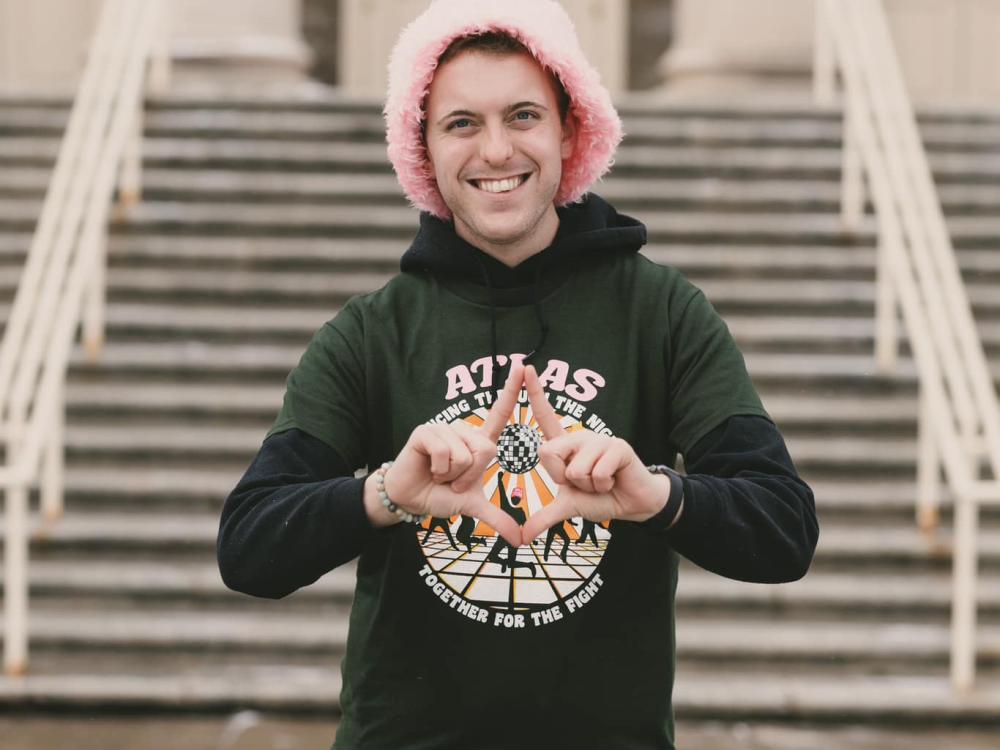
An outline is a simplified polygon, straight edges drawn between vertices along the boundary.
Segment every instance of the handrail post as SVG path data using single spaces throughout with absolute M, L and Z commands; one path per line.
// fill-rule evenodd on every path
M 861 155 L 857 140 L 857 126 L 856 119 L 859 115 L 856 106 L 850 101 L 850 97 L 845 97 L 843 133 L 842 174 L 841 191 L 841 221 L 845 230 L 852 233 L 859 233 L 864 211 L 865 202 Z
M 134 116 L 134 126 L 126 142 L 121 167 L 118 191 L 118 200 L 115 212 L 115 219 L 123 222 L 127 217 L 129 210 L 141 200 L 142 186 L 141 172 L 143 135 L 143 107 L 140 101 Z
M 5 489 L 4 590 L 4 671 L 8 676 L 17 677 L 27 672 L 28 589 L 28 491 L 26 486 L 10 482 Z M 8 465 L 15 466 L 19 447 L 19 436 L 12 435 L 7 447 Z
M 955 497 L 955 525 L 953 539 L 953 579 L 951 681 L 956 690 L 964 692 L 971 690 L 974 683 L 976 667 L 976 598 L 978 505 L 977 501 L 963 492 Z
M 883 218 L 879 222 L 876 268 L 875 325 L 875 351 L 876 365 L 879 372 L 886 374 L 895 372 L 898 361 L 898 352 L 899 348 L 896 297 L 893 287 L 893 255 L 889 246 L 889 241 L 898 241 L 898 236 L 891 239 Z
M 53 397 L 52 423 L 45 448 L 40 504 L 44 522 L 53 522 L 62 517 L 64 510 L 64 444 L 65 422 L 65 380 L 60 380 L 57 385 Z
M 927 386 L 921 386 L 919 398 L 920 402 L 918 428 L 917 505 L 916 521 L 920 530 L 926 534 L 931 534 L 937 529 L 939 521 L 939 497 L 940 489 L 938 456 L 935 443 L 936 435 L 933 410 L 934 406 Z
M 84 308 L 84 315 L 82 323 L 82 340 L 84 351 L 88 361 L 94 362 L 98 360 L 103 349 L 105 333 L 106 273 L 108 232 L 105 219 L 99 231 L 88 237 L 83 238 L 81 252 L 87 253 L 93 261 L 90 270 L 90 277 L 85 295 Z M 93 249 L 87 248 L 88 244 L 93 245 Z

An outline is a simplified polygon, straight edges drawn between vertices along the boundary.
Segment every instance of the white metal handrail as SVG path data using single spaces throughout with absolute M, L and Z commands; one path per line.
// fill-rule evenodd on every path
M 64 397 L 66 374 L 75 334 L 82 321 L 84 346 L 90 359 L 98 357 L 103 343 L 107 224 L 117 176 L 120 202 L 124 209 L 140 196 L 141 122 L 144 77 L 151 57 L 150 84 L 161 91 L 168 84 L 169 66 L 165 42 L 165 5 L 159 0 L 105 0 L 23 271 L 0 346 L 0 438 L 6 447 L 5 463 L 0 466 L 0 485 L 5 491 L 4 620 L 4 668 L 9 675 L 23 674 L 27 667 L 27 637 L 28 489 L 38 484 L 44 518 L 51 522 L 62 515 Z
M 879 228 L 876 297 L 876 357 L 880 371 L 891 372 L 897 364 L 896 314 L 900 309 L 913 352 L 920 388 L 917 495 L 917 521 L 928 535 L 937 529 L 942 471 L 954 503 L 951 679 L 957 690 L 970 690 L 975 682 L 976 598 L 978 515 L 980 504 L 1000 504 L 1000 405 L 947 228 L 895 51 L 883 4 L 878 0 L 817 0 L 815 91 L 818 101 L 832 103 L 837 69 L 843 86 L 844 123 L 843 220 L 848 229 L 858 229 L 864 210 L 863 176 L 867 178 Z

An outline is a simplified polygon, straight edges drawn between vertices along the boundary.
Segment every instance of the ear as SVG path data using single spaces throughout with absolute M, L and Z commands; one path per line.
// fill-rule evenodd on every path
M 429 173 L 436 181 L 436 171 L 433 157 L 430 146 L 428 144 L 426 129 L 426 120 L 422 123 L 421 134 L 421 141 L 424 148 L 424 153 L 427 163 Z
M 563 161 L 570 158 L 575 150 L 578 125 L 575 115 L 570 111 L 562 124 L 561 157 Z

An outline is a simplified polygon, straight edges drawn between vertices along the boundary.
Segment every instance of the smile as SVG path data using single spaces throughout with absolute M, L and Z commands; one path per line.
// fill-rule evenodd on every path
M 530 175 L 530 173 L 497 180 L 470 180 L 469 182 L 476 187 L 481 190 L 492 193 L 505 193 L 514 190 L 526 181 Z

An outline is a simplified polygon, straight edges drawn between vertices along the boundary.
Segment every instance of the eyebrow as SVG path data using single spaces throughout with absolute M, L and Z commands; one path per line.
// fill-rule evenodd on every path
M 504 114 L 508 114 L 516 110 L 526 107 L 534 107 L 548 112 L 548 108 L 541 104 L 529 100 L 525 100 L 507 106 L 504 110 Z M 440 124 L 450 118 L 458 116 L 478 116 L 478 113 L 464 109 L 458 109 L 451 112 L 439 119 L 436 124 Z

